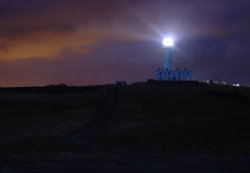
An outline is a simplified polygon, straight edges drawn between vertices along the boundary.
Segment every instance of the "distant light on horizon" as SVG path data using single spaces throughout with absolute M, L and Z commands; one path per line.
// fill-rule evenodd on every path
M 174 46 L 174 42 L 172 37 L 168 37 L 164 38 L 162 43 L 164 47 L 173 47 Z

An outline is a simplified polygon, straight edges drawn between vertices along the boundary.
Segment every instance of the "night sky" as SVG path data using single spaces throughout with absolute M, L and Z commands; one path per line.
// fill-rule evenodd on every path
M 193 70 L 193 79 L 213 79 L 250 85 L 250 0 L 0 0 L 0 86 L 35 86 L 64 83 L 70 85 L 87 85 L 111 83 L 117 80 L 125 80 L 129 82 L 144 81 L 154 77 L 154 70 L 163 65 L 163 51 L 161 42 L 164 35 L 171 34 L 176 40 L 174 66 L 182 68 L 186 67 Z

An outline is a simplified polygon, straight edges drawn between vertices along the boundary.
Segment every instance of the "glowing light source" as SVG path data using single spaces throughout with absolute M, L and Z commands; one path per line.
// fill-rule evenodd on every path
M 167 37 L 165 38 L 164 38 L 162 43 L 164 47 L 173 47 L 174 46 L 174 42 L 172 38 L 171 37 Z

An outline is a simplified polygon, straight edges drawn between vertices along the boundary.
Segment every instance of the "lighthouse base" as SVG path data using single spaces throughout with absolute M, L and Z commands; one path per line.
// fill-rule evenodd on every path
M 160 68 L 158 68 L 155 73 L 155 80 L 160 81 L 187 81 L 192 80 L 192 71 L 186 69 L 182 70 L 177 69 L 175 70 L 171 70 Z

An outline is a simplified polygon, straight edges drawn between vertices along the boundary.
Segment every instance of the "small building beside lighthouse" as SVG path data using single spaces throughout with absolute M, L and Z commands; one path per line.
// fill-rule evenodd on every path
M 164 64 L 162 68 L 158 68 L 155 73 L 155 80 L 160 81 L 187 81 L 192 79 L 192 71 L 189 70 L 185 68 L 181 70 L 182 69 L 176 68 L 174 69 L 172 64 L 173 58 L 173 51 L 174 43 L 172 38 L 168 37 L 163 40 L 164 52 L 165 52 L 164 63 Z

